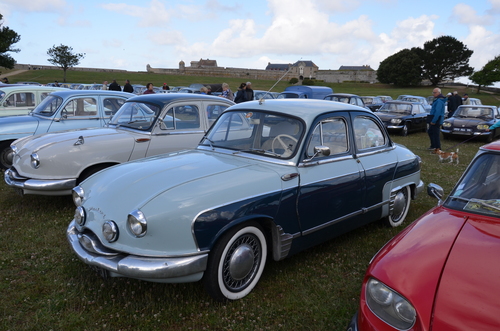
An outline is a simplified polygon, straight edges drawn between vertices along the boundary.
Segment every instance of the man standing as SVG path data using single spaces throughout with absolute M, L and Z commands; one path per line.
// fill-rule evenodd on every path
M 435 88 L 432 93 L 435 99 L 432 105 L 430 113 L 428 116 L 429 120 L 428 134 L 430 138 L 430 146 L 429 150 L 441 149 L 440 140 L 440 128 L 444 120 L 445 109 L 446 97 L 441 94 L 441 89 Z
M 124 92 L 133 93 L 134 90 L 132 84 L 131 86 L 130 80 L 127 79 L 123 89 Z
M 116 81 L 116 80 L 115 78 L 109 86 L 109 90 L 117 91 L 121 91 L 121 87 L 120 86 Z

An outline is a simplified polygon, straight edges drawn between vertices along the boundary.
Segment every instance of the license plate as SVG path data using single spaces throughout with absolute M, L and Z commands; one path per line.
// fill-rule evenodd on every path
M 454 131 L 461 132 L 471 132 L 472 130 L 473 129 L 465 128 L 454 128 Z

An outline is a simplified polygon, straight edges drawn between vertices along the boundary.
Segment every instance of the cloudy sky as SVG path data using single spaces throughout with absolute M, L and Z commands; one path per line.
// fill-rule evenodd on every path
M 202 58 L 216 60 L 219 66 L 264 69 L 268 63 L 293 63 L 299 60 L 311 60 L 322 69 L 337 69 L 342 65 L 369 65 L 376 70 L 382 60 L 404 48 L 422 47 L 425 42 L 443 35 L 451 35 L 464 43 L 473 53 L 470 64 L 477 70 L 500 53 L 500 0 L 453 1 L 449 0 L 269 0 L 232 1 L 228 0 L 187 0 L 183 1 L 163 0 L 123 1 L 89 0 L 0 0 L 0 12 L 3 16 L 3 24 L 17 32 L 22 38 L 15 46 L 21 52 L 12 54 L 18 63 L 48 65 L 47 49 L 61 44 L 73 47 L 74 53 L 86 53 L 79 66 L 145 71 L 147 64 L 155 68 L 177 68 L 182 59 L 187 65 Z

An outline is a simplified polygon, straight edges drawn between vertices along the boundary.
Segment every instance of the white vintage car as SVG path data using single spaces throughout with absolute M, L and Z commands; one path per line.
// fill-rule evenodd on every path
M 261 277 L 267 258 L 279 260 L 372 221 L 383 219 L 391 226 L 398 226 L 404 221 L 412 199 L 423 189 L 420 177 L 420 158 L 403 146 L 393 143 L 380 120 L 369 110 L 343 103 L 319 100 L 282 99 L 244 102 L 229 108 L 219 117 L 196 149 L 176 152 L 125 163 L 102 171 L 88 178 L 73 190 L 73 198 L 77 208 L 67 231 L 67 237 L 73 250 L 82 261 L 108 276 L 132 278 L 156 282 L 191 282 L 203 279 L 206 290 L 216 300 L 236 300 L 250 293 Z
M 66 90 L 65 88 L 40 86 L 24 84 L 11 86 L 7 85 L 2 85 L 0 88 L 0 116 L 26 115 L 31 111 L 47 96 L 53 91 Z
M 94 173 L 111 166 L 144 157 L 195 147 L 218 116 L 235 102 L 220 97 L 190 94 L 138 95 L 127 100 L 104 128 L 85 129 L 51 133 L 18 139 L 11 144 L 12 154 L 12 167 L 4 172 L 5 182 L 23 194 L 58 195 L 70 195 L 72 188 Z

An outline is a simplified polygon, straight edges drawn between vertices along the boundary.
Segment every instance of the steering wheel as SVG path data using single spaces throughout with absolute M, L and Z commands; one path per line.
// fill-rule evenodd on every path
M 274 145 L 275 145 L 275 141 L 279 143 L 279 147 L 283 148 L 286 151 L 280 156 L 284 157 L 287 157 L 293 153 L 293 151 L 291 147 L 284 142 L 283 138 L 286 138 L 292 140 L 295 144 L 299 141 L 297 139 L 289 135 L 285 134 L 278 134 L 273 140 L 271 144 L 271 148 L 273 153 L 276 153 Z

